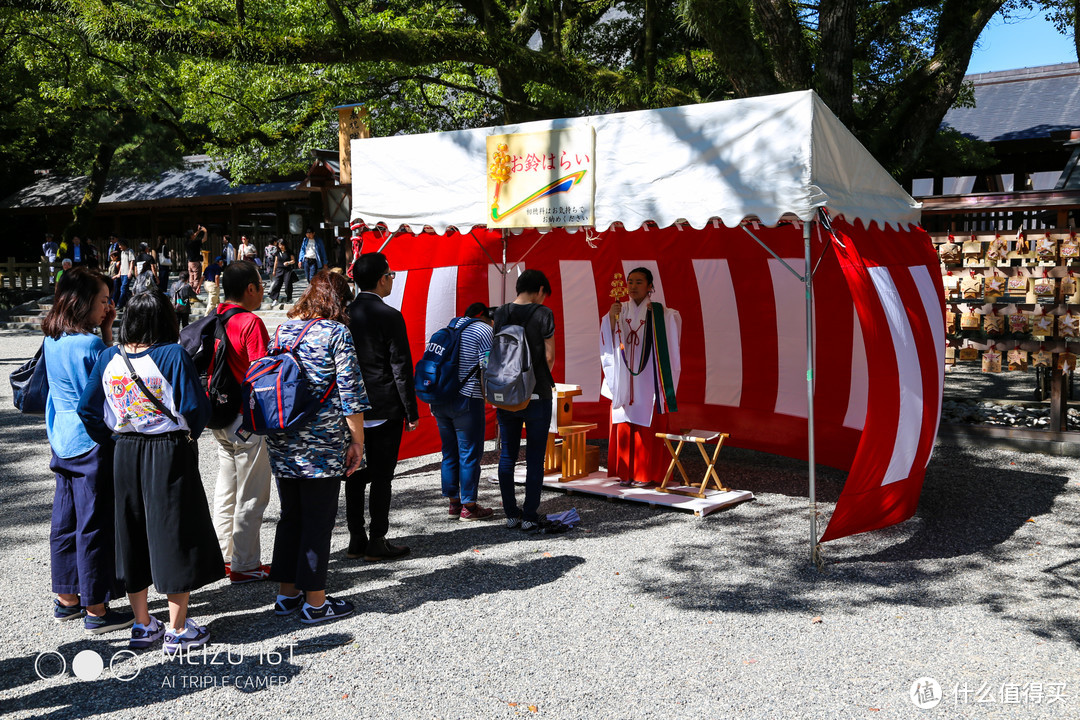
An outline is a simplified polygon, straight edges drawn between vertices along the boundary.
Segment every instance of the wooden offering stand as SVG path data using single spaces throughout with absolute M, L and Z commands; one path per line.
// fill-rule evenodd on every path
M 544 468 L 545 474 L 560 474 L 559 481 L 564 482 L 581 478 L 599 469 L 598 447 L 585 445 L 586 433 L 599 427 L 596 423 L 577 423 L 573 421 L 573 398 L 582 394 L 580 386 L 563 384 L 556 384 L 556 422 L 557 432 L 549 433 L 546 451 Z

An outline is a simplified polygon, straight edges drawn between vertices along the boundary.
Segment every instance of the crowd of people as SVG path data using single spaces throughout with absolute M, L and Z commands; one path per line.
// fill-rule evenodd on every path
M 219 275 L 224 268 L 238 259 L 253 262 L 273 285 L 266 299 L 281 307 L 292 302 L 295 273 L 303 272 L 309 282 L 318 271 L 326 267 L 348 268 L 353 260 L 351 240 L 336 236 L 328 245 L 310 228 L 306 229 L 297 251 L 286 238 L 270 238 L 261 254 L 253 241 L 243 234 L 237 246 L 227 234 L 221 237 L 221 252 L 204 265 L 204 251 L 209 245 L 209 232 L 205 226 L 199 224 L 188 233 L 182 245 L 187 264 L 186 270 L 178 266 L 182 262 L 165 237 L 159 236 L 155 243 L 145 242 L 133 243 L 113 235 L 108 236 L 105 253 L 100 254 L 96 245 L 75 235 L 70 241 L 58 242 L 52 234 L 46 234 L 41 250 L 54 283 L 66 270 L 81 266 L 104 271 L 112 278 L 112 299 L 118 309 L 124 308 L 141 276 L 145 284 L 154 283 L 165 295 L 172 295 L 179 315 L 191 316 L 189 290 L 197 296 L 207 291 L 206 312 L 212 313 L 220 301 Z M 181 303 L 176 294 L 188 301 Z
M 50 540 L 55 620 L 80 620 L 91 634 L 130 629 L 130 647 L 147 648 L 161 640 L 166 654 L 208 643 L 210 631 L 187 614 L 189 593 L 226 576 L 233 585 L 268 580 L 278 583 L 272 611 L 281 616 L 297 614 L 302 623 L 317 623 L 350 615 L 355 607 L 346 599 L 327 594 L 331 538 L 343 484 L 349 540 L 345 557 L 375 563 L 408 557 L 411 548 L 389 540 L 392 485 L 404 432 L 416 430 L 420 420 L 405 318 L 384 300 L 392 293 L 396 275 L 381 252 L 361 254 L 345 274 L 329 267 L 325 249 L 310 231 L 297 256 L 280 240 L 271 255 L 272 296 L 292 290 L 283 277 L 301 264 L 310 284 L 271 337 L 256 311 L 265 307 L 266 288 L 253 246 L 244 237 L 230 262 L 221 256 L 208 274 L 193 257 L 207 238 L 202 226 L 191 233 L 188 266 L 171 298 L 162 288 L 164 249 L 154 259 L 145 244 L 136 252 L 122 240 L 115 241 L 121 273 L 76 266 L 59 276 L 53 305 L 43 323 L 49 386 L 46 420 L 56 484 Z M 491 519 L 495 511 L 479 503 L 480 462 L 485 438 L 485 399 L 478 372 L 502 329 L 519 325 L 537 382 L 522 407 L 498 407 L 496 415 L 502 441 L 498 477 L 506 528 L 534 532 L 546 524 L 539 507 L 554 388 L 555 316 L 544 304 L 552 289 L 543 272 L 529 268 L 517 278 L 515 299 L 495 309 L 475 302 L 449 326 L 461 332 L 461 348 L 455 359 L 460 390 L 430 406 L 442 443 L 441 488 L 451 518 L 466 521 Z M 300 426 L 262 435 L 246 431 L 241 410 L 214 425 L 206 385 L 178 340 L 201 284 L 213 285 L 211 311 L 224 329 L 227 369 L 239 387 L 253 362 L 285 350 L 296 358 L 321 405 Z M 646 310 L 637 308 L 652 290 L 651 272 L 641 268 L 631 272 L 631 304 L 613 305 L 606 335 L 610 344 L 621 317 L 639 318 Z M 218 457 L 218 476 L 209 502 L 202 486 L 196 444 L 209 426 Z M 281 508 L 269 564 L 264 564 L 260 540 L 264 514 L 275 484 Z M 146 592 L 151 584 L 168 598 L 168 621 L 150 615 Z M 524 499 L 519 505 L 514 475 L 523 429 L 526 441 Z M 618 438 L 620 462 L 630 464 L 641 427 L 632 436 Z M 651 411 L 655 396 L 638 387 L 637 402 Z M 624 411 L 630 422 L 648 426 L 652 419 Z M 126 307 L 115 344 L 113 326 L 120 306 Z M 129 612 L 108 607 L 126 594 Z M 617 382 L 608 362 L 604 367 L 608 385 Z M 124 263 L 136 267 L 125 282 Z

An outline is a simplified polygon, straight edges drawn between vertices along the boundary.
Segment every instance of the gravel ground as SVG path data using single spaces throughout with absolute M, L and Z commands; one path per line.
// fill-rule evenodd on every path
M 0 387 L 0 534 L 0 681 L 0 712 L 10 718 L 282 717 L 296 715 L 372 718 L 983 718 L 1080 717 L 1080 463 L 1074 458 L 939 446 L 929 469 L 917 517 L 897 527 L 827 544 L 824 573 L 809 564 L 805 467 L 783 458 L 726 448 L 719 469 L 734 487 L 753 491 L 757 500 L 700 519 L 686 513 L 544 491 L 542 510 L 549 513 L 577 507 L 583 525 L 565 536 L 527 536 L 494 523 L 451 523 L 440 496 L 436 456 L 401 462 L 396 482 L 391 538 L 414 549 L 406 561 L 378 566 L 345 559 L 344 507 L 335 532 L 328 589 L 357 603 L 357 615 L 325 626 L 308 627 L 270 613 L 274 589 L 263 582 L 234 588 L 221 581 L 193 594 L 192 615 L 211 627 L 215 651 L 178 665 L 154 650 L 134 658 L 124 652 L 126 633 L 87 637 L 77 623 L 52 623 L 48 540 L 52 487 L 43 422 L 13 412 L 7 382 Z M 0 333 L 0 374 L 7 374 L 35 351 L 40 336 Z M 910 687 L 918 677 L 935 677 L 944 697 L 935 709 L 918 709 L 909 698 Z M 819 506 L 823 528 L 844 480 L 842 472 L 819 470 Z M 71 673 L 77 653 L 88 649 L 102 657 L 106 666 L 98 679 L 80 680 Z M 200 442 L 204 482 L 210 494 L 218 466 L 211 442 Z M 263 529 L 263 557 L 268 560 L 279 508 L 272 500 Z M 496 486 L 482 483 L 483 501 L 498 506 Z M 165 599 L 151 590 L 151 609 L 165 618 Z M 491 445 L 484 461 L 489 471 L 496 458 Z

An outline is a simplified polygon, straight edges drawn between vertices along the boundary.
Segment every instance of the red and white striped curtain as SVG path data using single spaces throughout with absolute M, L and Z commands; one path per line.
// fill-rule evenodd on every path
M 607 437 L 608 402 L 600 397 L 599 320 L 610 305 L 611 277 L 642 265 L 654 271 L 655 299 L 682 314 L 682 375 L 678 392 L 679 412 L 665 416 L 668 429 L 702 428 L 728 432 L 734 445 L 805 459 L 807 454 L 805 286 L 783 264 L 803 273 L 802 229 L 788 225 L 750 229 L 784 261 L 773 257 L 741 229 L 722 226 L 607 231 L 599 236 L 555 230 L 545 235 L 531 232 L 508 236 L 505 275 L 492 260 L 503 261 L 502 236 L 479 228 L 468 234 L 397 236 L 385 249 L 392 269 L 398 272 L 390 302 L 405 315 L 415 361 L 429 336 L 475 300 L 494 305 L 513 299 L 516 276 L 527 267 L 544 271 L 554 291 L 547 303 L 556 316 L 556 381 L 581 385 L 583 393 L 574 403 L 575 418 L 601 423 L 596 437 Z M 823 540 L 891 525 L 913 515 L 936 432 L 943 378 L 944 310 L 936 257 L 924 231 L 854 227 L 840 219 L 833 223 L 838 242 L 816 225 L 812 236 L 814 260 L 825 253 L 814 280 L 815 430 L 817 461 L 851 472 Z M 438 451 L 440 444 L 433 419 L 405 437 L 403 457 Z M 374 236 L 364 241 L 364 249 L 380 247 Z

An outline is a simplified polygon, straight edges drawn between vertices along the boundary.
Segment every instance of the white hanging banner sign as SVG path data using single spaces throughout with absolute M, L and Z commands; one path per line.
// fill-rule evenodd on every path
M 595 133 L 592 126 L 541 132 L 493 135 L 486 138 L 488 164 L 487 201 L 490 211 L 489 227 L 508 228 L 590 226 L 595 224 L 594 206 L 595 186 Z

